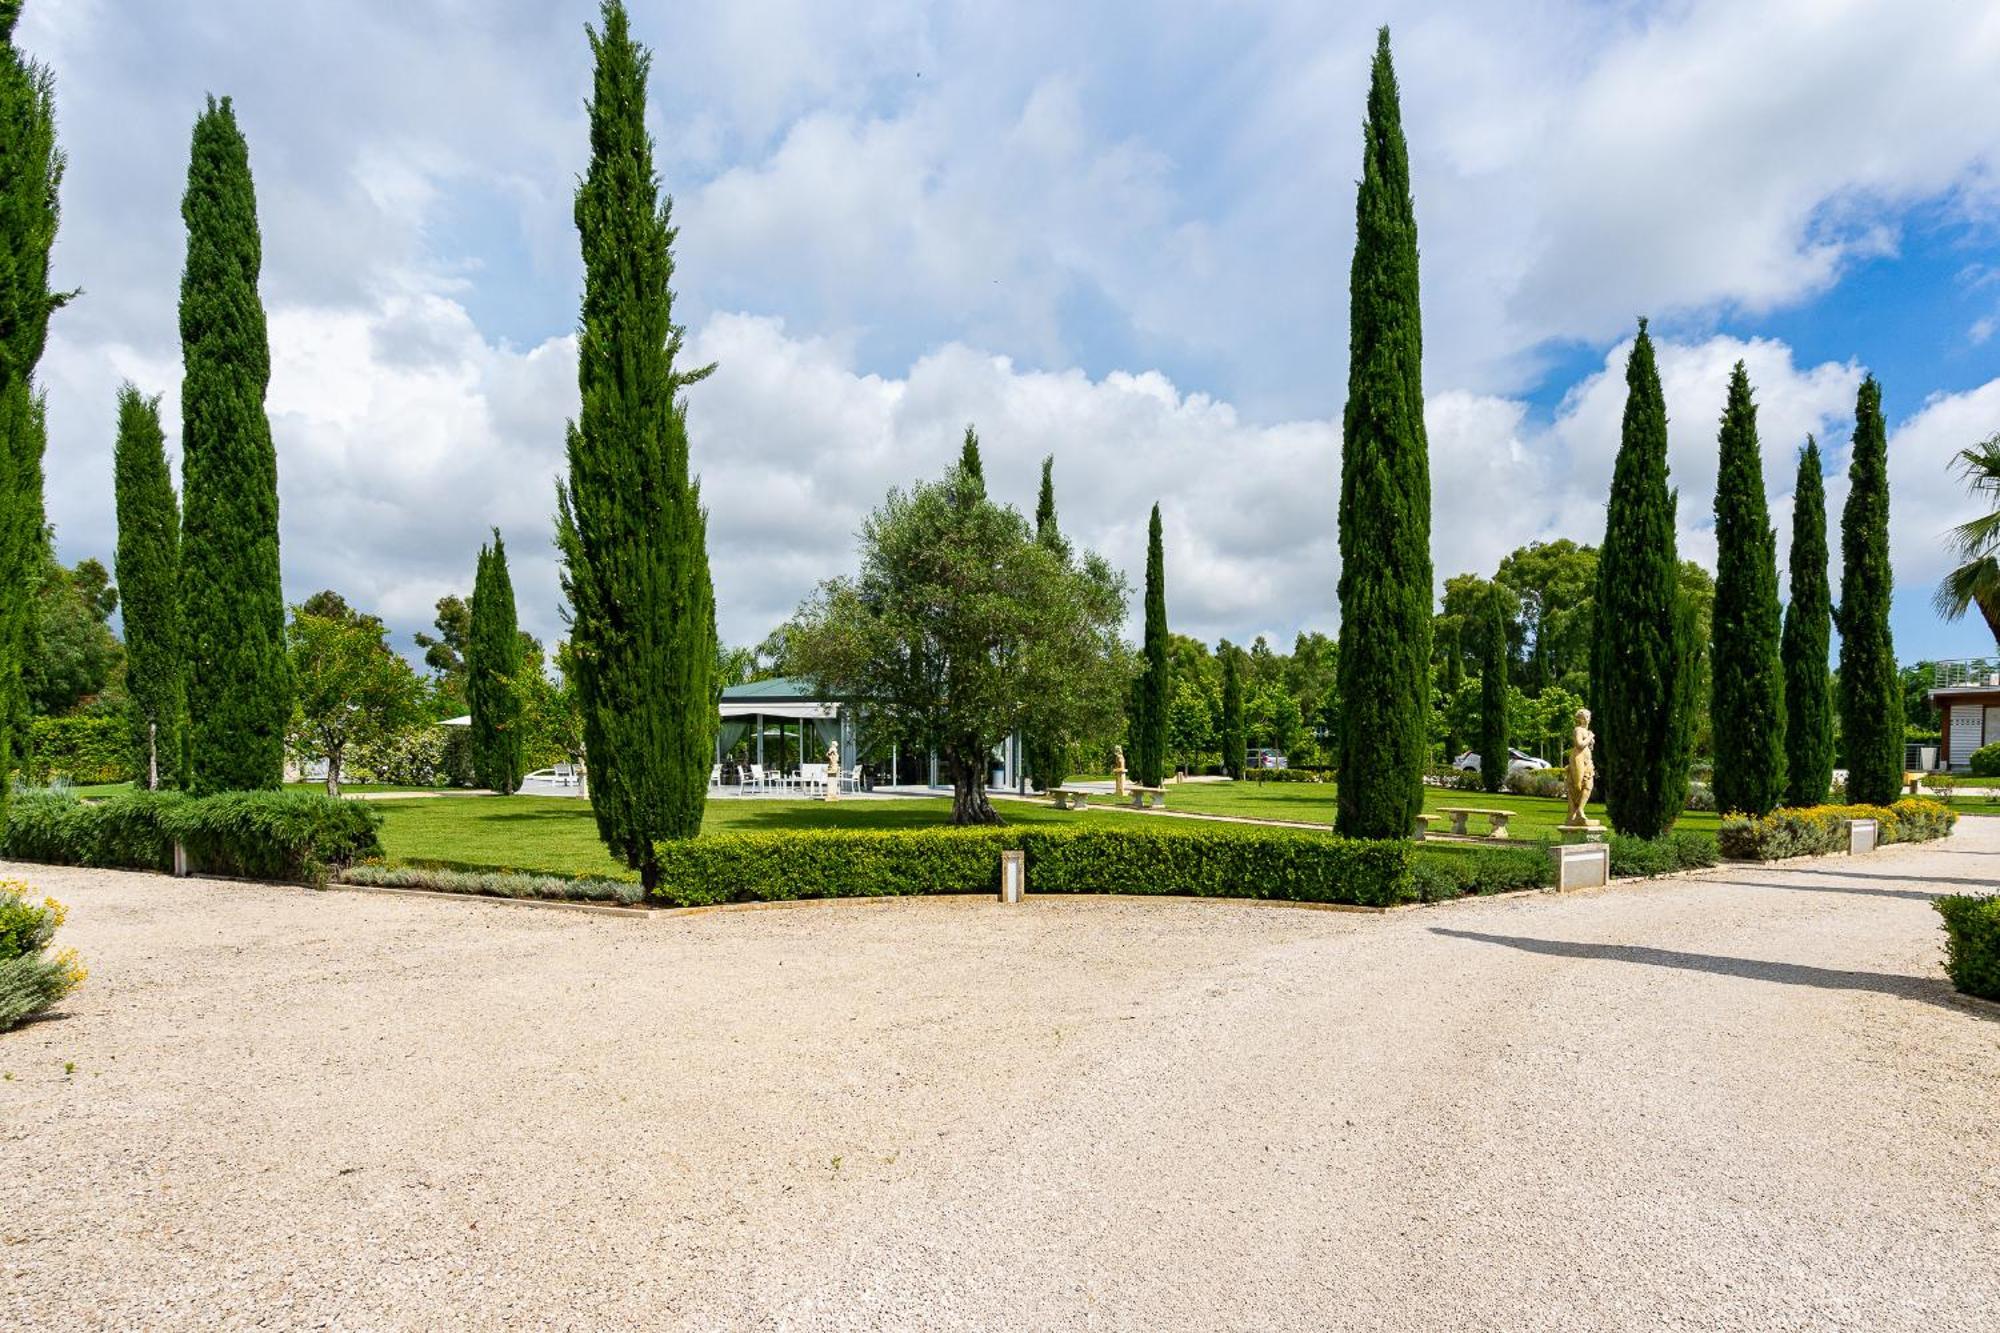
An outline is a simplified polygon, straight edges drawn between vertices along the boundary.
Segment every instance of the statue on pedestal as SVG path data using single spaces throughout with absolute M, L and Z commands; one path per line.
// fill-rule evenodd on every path
M 840 780 L 841 774 L 839 745 L 837 740 L 830 743 L 826 751 L 827 773 L 827 782 L 825 799 L 831 803 L 839 799 Z
M 1596 821 L 1587 817 L 1585 809 L 1595 782 L 1594 758 L 1592 753 L 1595 737 L 1590 728 L 1591 712 L 1587 708 L 1577 710 L 1564 776 L 1568 808 L 1564 829 L 1588 830 L 1600 827 Z

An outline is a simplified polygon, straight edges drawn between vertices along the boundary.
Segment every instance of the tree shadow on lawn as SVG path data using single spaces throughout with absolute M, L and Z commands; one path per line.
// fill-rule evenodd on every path
M 1535 954 L 1585 960 L 1622 962 L 1831 990 L 1870 992 L 1912 999 L 1964 1013 L 1970 1008 L 1990 1021 L 2000 1021 L 2000 1007 L 1971 1006 L 1961 1003 L 1947 981 L 1925 977 L 1825 968 L 1808 965 L 1694 953 L 1641 946 L 1540 939 L 1431 926 L 1432 934 L 1500 945 Z

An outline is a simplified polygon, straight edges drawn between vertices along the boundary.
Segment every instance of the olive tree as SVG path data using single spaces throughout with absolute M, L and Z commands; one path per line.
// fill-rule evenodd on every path
M 980 480 L 960 465 L 944 480 L 891 491 L 860 531 L 860 574 L 823 583 L 784 629 L 790 668 L 827 694 L 859 703 L 872 726 L 915 748 L 933 747 L 952 778 L 954 824 L 999 823 L 985 792 L 990 755 L 1010 734 L 1083 736 L 1114 726 L 1131 676 L 1127 652 L 1119 637 L 1126 596 L 1125 581 L 1099 555 L 1058 550 L 1037 541 L 1032 523 L 1016 510 L 988 499 Z

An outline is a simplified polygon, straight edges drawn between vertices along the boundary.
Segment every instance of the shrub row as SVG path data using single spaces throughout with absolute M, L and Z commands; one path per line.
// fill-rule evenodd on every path
M 1328 834 L 1273 829 L 1197 831 L 999 828 L 883 831 L 732 832 L 658 844 L 662 876 L 652 896 L 672 906 L 850 896 L 997 892 L 1002 850 L 1024 851 L 1029 889 L 1036 893 L 1103 893 L 1247 897 L 1384 906 L 1416 897 L 1408 843 L 1355 841 Z
M 494 897 L 608 903 L 629 905 L 640 902 L 643 895 L 638 882 L 588 877 L 572 878 L 553 874 L 495 870 L 469 870 L 427 865 L 387 865 L 364 862 L 345 869 L 337 876 L 342 883 Z
M 1609 838 L 1610 858 L 1609 873 L 1614 878 L 1647 877 L 1715 866 L 1720 858 L 1716 838 L 1694 831 L 1672 831 L 1652 840 L 1615 834 Z
M 1961 992 L 2000 1002 L 2000 895 L 1948 895 L 1932 902 L 1942 917 L 1947 934 L 1946 973 Z
M 1729 815 L 1722 821 L 1719 837 L 1722 854 L 1735 859 L 1774 860 L 1793 856 L 1827 854 L 1847 850 L 1847 821 L 1858 818 L 1872 818 L 1878 821 L 1878 840 L 1881 844 L 1928 841 L 1947 836 L 1958 818 L 1948 805 L 1928 798 L 1912 797 L 1899 800 L 1893 806 L 1833 805 L 1777 809 L 1767 816 Z
M 1335 769 L 1319 767 L 1299 767 L 1282 769 L 1246 768 L 1242 777 L 1245 782 L 1268 784 L 1333 784 L 1336 779 Z
M 1500 849 L 1470 849 L 1460 854 L 1421 854 L 1413 858 L 1412 871 L 1417 899 L 1424 902 L 1444 901 L 1460 897 L 1548 887 L 1554 882 L 1553 865 L 1545 847 L 1523 847 Z
M 380 853 L 378 812 L 363 803 L 342 801 L 311 791 L 229 792 L 198 798 L 175 792 L 132 792 L 90 802 L 58 792 L 27 792 L 9 802 L 2 851 L 13 860 L 164 871 L 171 868 L 173 845 L 182 844 L 197 872 L 320 884 L 331 870 Z

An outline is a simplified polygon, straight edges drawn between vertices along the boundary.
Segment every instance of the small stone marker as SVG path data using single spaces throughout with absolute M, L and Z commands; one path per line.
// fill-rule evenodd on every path
M 1003 903 L 1017 903 L 1023 900 L 1025 889 L 1025 861 L 1024 852 L 1017 850 L 1006 850 L 1001 853 L 1001 868 L 999 901 Z
M 1556 888 L 1560 891 L 1606 886 L 1609 878 L 1609 847 L 1603 841 L 1553 845 L 1549 850 L 1555 864 Z
M 1873 818 L 1855 818 L 1848 821 L 1849 844 L 1848 848 L 1849 854 L 1872 852 L 1879 844 L 1879 821 Z
M 173 845 L 172 856 L 172 875 L 176 877 L 188 877 L 192 874 L 190 860 L 183 844 L 177 842 Z

